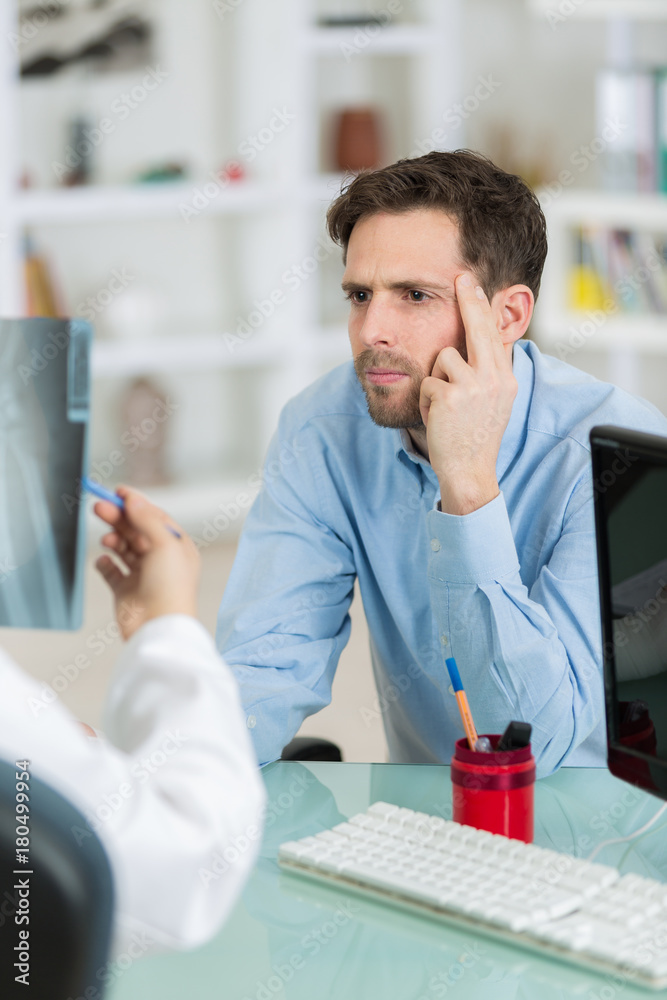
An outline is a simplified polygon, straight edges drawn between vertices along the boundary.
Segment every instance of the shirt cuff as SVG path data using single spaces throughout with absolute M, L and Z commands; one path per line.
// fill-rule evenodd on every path
M 514 539 L 502 491 L 496 498 L 477 510 L 462 516 L 448 514 L 438 510 L 431 510 L 427 516 L 431 552 L 429 560 L 428 573 L 430 581 L 454 584 L 476 584 L 498 580 L 519 571 L 519 564 Z

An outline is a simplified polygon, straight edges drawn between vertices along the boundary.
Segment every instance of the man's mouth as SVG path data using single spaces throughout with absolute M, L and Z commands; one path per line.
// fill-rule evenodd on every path
M 391 384 L 409 378 L 408 374 L 402 371 L 384 368 L 371 368 L 366 370 L 366 377 L 371 383 L 379 385 Z

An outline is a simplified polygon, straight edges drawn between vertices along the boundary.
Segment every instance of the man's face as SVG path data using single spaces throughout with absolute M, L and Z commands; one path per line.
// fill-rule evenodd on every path
M 348 328 L 357 377 L 365 391 L 371 418 L 382 427 L 423 428 L 419 407 L 420 381 L 430 375 L 437 355 L 445 346 L 455 346 L 467 361 L 465 332 L 455 294 L 454 278 L 464 270 L 459 257 L 458 226 L 445 212 L 435 209 L 418 209 L 399 214 L 379 213 L 360 220 L 354 227 L 349 242 L 343 285 L 351 304 Z

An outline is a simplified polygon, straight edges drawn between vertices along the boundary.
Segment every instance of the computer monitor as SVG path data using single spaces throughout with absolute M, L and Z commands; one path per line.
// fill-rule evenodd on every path
M 663 798 L 667 798 L 667 438 L 610 426 L 597 426 L 590 432 L 602 625 L 603 655 L 609 769 L 613 774 Z
M 51 319 L 4 319 L 0 321 L 0 626 L 72 630 L 81 627 L 85 554 L 85 527 L 81 499 L 81 478 L 86 469 L 90 387 L 89 365 L 92 330 L 86 322 Z

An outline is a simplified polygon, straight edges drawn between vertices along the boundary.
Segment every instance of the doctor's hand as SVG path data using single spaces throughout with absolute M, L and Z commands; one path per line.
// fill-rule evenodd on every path
M 126 504 L 123 511 L 110 501 L 99 501 L 94 508 L 97 515 L 113 529 L 102 538 L 102 544 L 116 555 L 117 563 L 108 555 L 101 556 L 95 564 L 113 592 L 117 619 L 124 638 L 128 639 L 148 620 L 167 614 L 197 615 L 197 594 L 200 570 L 200 556 L 192 540 L 161 510 L 136 491 L 121 486 L 116 491 Z
M 456 278 L 456 294 L 465 330 L 468 357 L 466 361 L 454 346 L 446 347 L 438 354 L 431 375 L 421 382 L 420 411 L 426 428 L 429 459 L 439 481 L 441 492 L 441 508 L 445 513 L 464 515 L 485 505 L 499 495 L 496 466 L 501 440 L 508 423 L 517 389 L 517 383 L 512 370 L 511 353 L 505 348 L 485 294 L 471 274 L 465 273 Z

